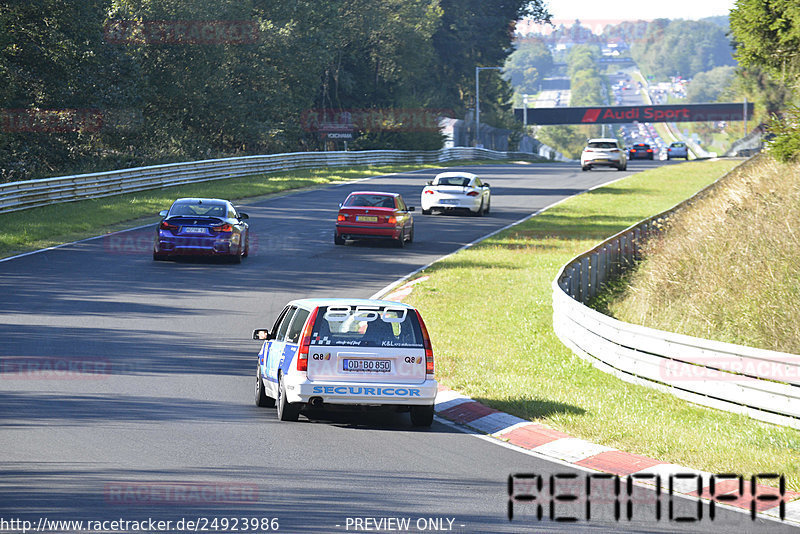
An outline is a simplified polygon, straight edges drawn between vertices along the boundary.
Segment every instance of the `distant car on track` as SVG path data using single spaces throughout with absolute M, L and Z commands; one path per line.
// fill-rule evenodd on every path
M 425 186 L 421 194 L 422 213 L 428 215 L 434 210 L 444 211 L 449 210 L 465 210 L 476 216 L 481 216 L 490 212 L 491 194 L 490 184 L 482 181 L 477 175 L 466 172 L 445 172 L 439 174 Z
M 255 386 L 255 405 L 262 407 L 277 406 L 278 419 L 282 421 L 296 421 L 302 411 L 347 406 L 382 406 L 410 412 L 411 421 L 414 426 L 430 426 L 433 420 L 435 399 L 438 387 L 434 375 L 434 356 L 429 336 L 419 311 L 406 304 L 379 299 L 296 299 L 286 305 L 271 329 L 255 329 L 252 338 L 263 342 L 258 358 Z
M 672 142 L 667 149 L 667 159 L 678 158 L 683 158 L 687 160 L 689 159 L 688 154 L 688 148 L 685 142 Z
M 333 242 L 337 245 L 345 245 L 347 240 L 375 239 L 380 240 L 393 240 L 395 245 L 402 248 L 407 243 L 412 243 L 414 238 L 414 222 L 411 213 L 416 208 L 407 205 L 399 194 L 395 193 L 364 191 L 358 191 L 350 194 L 340 206 L 338 213 Z
M 180 198 L 175 201 L 169 209 L 159 212 L 162 219 L 157 228 L 153 248 L 153 259 L 158 261 L 180 256 L 202 256 L 225 257 L 236 263 L 249 254 L 249 227 L 245 220 L 249 218 L 247 214 L 239 212 L 228 200 L 209 198 Z
M 594 139 L 589 139 L 586 146 L 583 150 L 581 156 L 581 171 L 587 171 L 596 166 L 606 166 L 613 167 L 620 171 L 626 170 L 627 166 L 627 159 L 625 155 L 625 151 L 620 147 L 618 141 L 614 138 L 598 138 Z
M 654 150 L 649 144 L 645 143 L 637 143 L 632 145 L 629 152 L 629 159 L 647 159 L 654 160 Z

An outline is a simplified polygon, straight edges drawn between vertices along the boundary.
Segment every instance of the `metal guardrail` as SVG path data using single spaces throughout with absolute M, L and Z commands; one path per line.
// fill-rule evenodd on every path
M 58 203 L 110 196 L 151 189 L 281 171 L 317 167 L 340 166 L 437 163 L 462 159 L 483 159 L 532 158 L 533 154 L 495 151 L 468 147 L 455 147 L 434 151 L 412 151 L 386 150 L 347 152 L 310 152 L 241 157 L 152 166 L 97 173 L 15 182 L 0 184 L 0 213 L 16 211 Z
M 633 266 L 641 258 L 641 246 L 648 238 L 663 230 L 665 221 L 677 210 L 717 187 L 724 177 L 690 199 L 669 210 L 618 233 L 564 266 L 552 284 L 553 294 L 553 321 L 555 333 L 575 353 L 599 369 L 612 374 L 623 380 L 652 387 L 695 403 L 727 411 L 746 414 L 760 420 L 800 429 L 800 355 L 766 350 L 686 336 L 622 322 L 590 308 L 586 304 L 596 296 L 606 282 Z

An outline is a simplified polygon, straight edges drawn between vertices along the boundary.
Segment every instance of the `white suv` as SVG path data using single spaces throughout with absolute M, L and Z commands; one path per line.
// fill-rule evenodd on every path
M 277 406 L 278 418 L 283 421 L 296 421 L 302 410 L 322 409 L 327 406 L 391 406 L 400 411 L 409 411 L 413 426 L 430 426 L 433 421 L 435 399 L 438 387 L 434 377 L 434 358 L 427 330 L 419 312 L 408 304 L 379 300 L 357 299 L 301 299 L 288 303 L 271 330 L 259 329 L 254 331 L 253 338 L 264 341 L 258 359 L 255 387 L 255 403 L 259 406 Z
M 581 167 L 582 171 L 587 171 L 596 166 L 604 166 L 615 167 L 618 171 L 623 171 L 627 169 L 627 158 L 625 152 L 619 145 L 617 140 L 613 138 L 597 138 L 595 139 L 589 139 L 581 155 Z

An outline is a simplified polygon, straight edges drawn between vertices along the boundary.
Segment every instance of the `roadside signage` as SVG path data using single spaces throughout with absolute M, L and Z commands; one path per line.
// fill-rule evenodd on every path
M 541 125 L 570 124 L 613 124 L 637 122 L 686 122 L 709 121 L 739 121 L 744 120 L 745 103 L 715 103 L 711 104 L 689 104 L 622 106 L 565 107 L 547 108 L 527 108 L 527 121 L 524 121 L 523 108 L 514 109 L 515 117 L 523 123 Z M 753 111 L 753 103 L 747 103 L 747 118 L 751 119 Z

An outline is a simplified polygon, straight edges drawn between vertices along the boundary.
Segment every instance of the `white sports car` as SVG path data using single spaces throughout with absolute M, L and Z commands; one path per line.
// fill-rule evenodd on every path
M 491 193 L 490 186 L 488 182 L 482 182 L 480 178 L 474 174 L 466 172 L 445 172 L 437 175 L 423 190 L 421 196 L 422 213 L 428 215 L 435 209 L 443 211 L 456 209 L 467 210 L 475 216 L 481 216 L 490 212 Z

